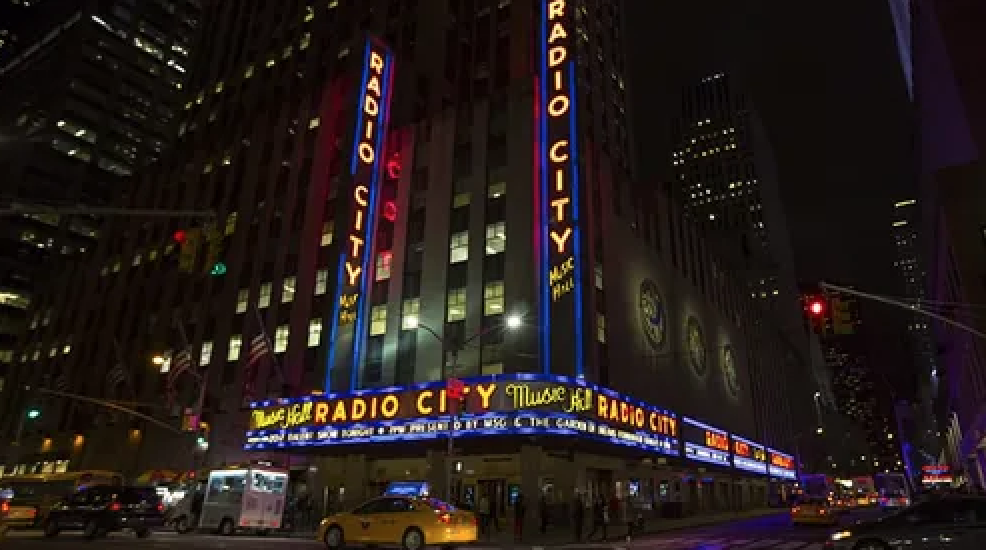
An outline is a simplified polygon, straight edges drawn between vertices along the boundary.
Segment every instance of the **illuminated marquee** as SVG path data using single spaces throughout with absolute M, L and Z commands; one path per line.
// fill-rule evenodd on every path
M 774 450 L 768 449 L 769 464 L 768 465 L 768 474 L 773 477 L 793 480 L 797 478 L 796 467 L 794 458 L 790 455 Z
M 463 380 L 466 405 L 457 418 L 456 436 L 526 433 L 550 435 L 585 435 L 624 445 L 635 446 L 668 455 L 678 455 L 677 420 L 670 412 L 570 378 L 522 375 L 522 374 Z M 345 395 L 312 396 L 252 403 L 246 449 L 257 449 L 270 446 L 322 445 L 392 441 L 407 438 L 435 438 L 447 431 L 451 401 L 446 394 L 443 381 L 410 387 L 358 392 Z
M 735 435 L 731 435 L 733 445 L 732 450 L 734 467 L 740 469 L 760 474 L 767 474 L 767 452 L 763 446 Z
M 565 0 L 543 0 L 543 14 L 540 95 L 538 110 L 540 133 L 540 197 L 542 224 L 542 309 L 545 339 L 542 352 L 545 372 L 553 372 L 551 357 L 557 355 L 556 364 L 574 365 L 574 376 L 583 376 L 583 362 L 580 236 L 578 223 L 579 185 L 578 145 L 576 138 L 575 66 L 572 35 L 574 28 L 573 6 Z M 565 328 L 550 328 L 553 320 Z M 574 329 L 574 347 L 571 334 L 569 327 Z
M 728 433 L 687 417 L 683 417 L 681 431 L 685 457 L 690 459 L 719 465 L 728 466 L 732 465 L 730 458 L 730 446 Z
M 379 195 L 382 150 L 387 126 L 394 66 L 394 57 L 388 48 L 374 38 L 367 38 L 356 112 L 350 170 L 353 185 L 348 193 L 346 240 L 342 243 L 337 273 L 336 293 L 330 331 L 330 347 L 325 389 L 338 387 L 355 388 L 360 357 L 360 346 L 366 289 L 366 275 L 373 248 L 372 239 L 375 229 L 375 217 Z M 348 380 L 340 380 L 333 385 L 332 374 L 335 369 L 348 375 Z

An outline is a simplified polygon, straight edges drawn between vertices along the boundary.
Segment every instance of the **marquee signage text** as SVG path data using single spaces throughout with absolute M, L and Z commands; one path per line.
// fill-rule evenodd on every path
M 693 460 L 765 474 L 769 461 L 782 472 L 776 477 L 789 477 L 781 466 L 793 467 L 793 459 L 789 455 L 768 450 L 763 446 L 689 418 L 679 418 L 670 412 L 599 387 L 564 377 L 518 373 L 462 380 L 465 408 L 455 407 L 455 436 L 518 435 L 576 435 L 674 456 L 683 455 Z M 250 423 L 245 446 L 248 450 L 359 443 L 380 443 L 444 437 L 449 428 L 453 401 L 446 393 L 444 382 L 433 382 L 410 387 L 390 388 L 337 395 L 317 395 L 252 403 Z
M 797 477 L 795 460 L 792 456 L 772 450 L 768 450 L 769 463 L 768 466 L 768 473 L 770 476 L 788 479 L 796 479 Z
M 367 36 L 361 70 L 361 77 L 356 88 L 356 104 L 350 167 L 351 179 L 339 195 L 343 201 L 339 214 L 340 233 L 345 235 L 345 240 L 341 242 L 330 321 L 329 342 L 325 388 L 329 390 L 343 388 L 352 390 L 358 386 L 365 313 L 367 273 L 374 248 L 373 237 L 375 233 L 383 164 L 383 151 L 388 123 L 394 67 L 394 55 L 383 43 L 372 37 Z
M 574 3 L 564 0 L 542 0 L 541 58 L 537 114 L 539 121 L 539 203 L 541 223 L 542 284 L 541 297 L 544 319 L 544 333 L 550 335 L 543 343 L 548 349 L 543 355 L 544 371 L 583 376 L 581 266 L 579 222 L 579 145 L 577 141 L 574 39 Z M 552 369 L 552 359 L 557 364 L 572 368 L 574 372 Z

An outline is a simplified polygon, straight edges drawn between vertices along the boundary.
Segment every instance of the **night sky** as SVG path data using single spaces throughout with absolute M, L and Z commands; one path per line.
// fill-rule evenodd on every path
M 895 250 L 890 232 L 894 201 L 915 196 L 917 187 L 912 175 L 910 107 L 898 58 L 892 21 L 885 0 L 840 0 L 812 3 L 771 0 L 660 2 L 645 0 L 627 0 L 630 25 L 627 36 L 633 48 L 627 63 L 635 118 L 652 131 L 636 131 L 640 158 L 663 160 L 639 165 L 641 177 L 669 181 L 668 119 L 676 110 L 681 84 L 716 70 L 741 75 L 766 127 L 777 158 L 780 183 L 799 281 L 826 279 L 847 283 L 875 293 L 898 296 L 904 293 L 893 265 Z M 862 316 L 873 336 L 875 360 L 891 373 L 907 357 L 900 357 L 902 313 L 867 304 Z

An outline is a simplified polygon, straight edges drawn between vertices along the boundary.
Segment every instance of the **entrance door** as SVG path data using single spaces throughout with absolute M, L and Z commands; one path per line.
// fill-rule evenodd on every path
M 489 499 L 491 513 L 500 518 L 504 518 L 506 515 L 508 498 L 505 479 L 488 479 L 478 481 L 478 490 L 477 499 L 485 495 Z

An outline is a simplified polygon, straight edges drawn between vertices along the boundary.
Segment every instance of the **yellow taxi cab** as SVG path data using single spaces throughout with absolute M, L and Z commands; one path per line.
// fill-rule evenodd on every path
M 478 523 L 476 517 L 470 512 L 458 509 L 435 498 L 387 495 L 370 500 L 352 511 L 336 514 L 323 519 L 316 532 L 316 539 L 325 543 L 327 549 L 334 550 L 353 545 L 398 545 L 407 550 L 421 550 L 427 545 L 443 546 L 447 548 L 476 542 L 478 538 Z
M 791 517 L 793 525 L 825 525 L 832 526 L 839 524 L 839 512 L 829 501 L 822 499 L 804 501 L 792 507 L 791 512 Z

